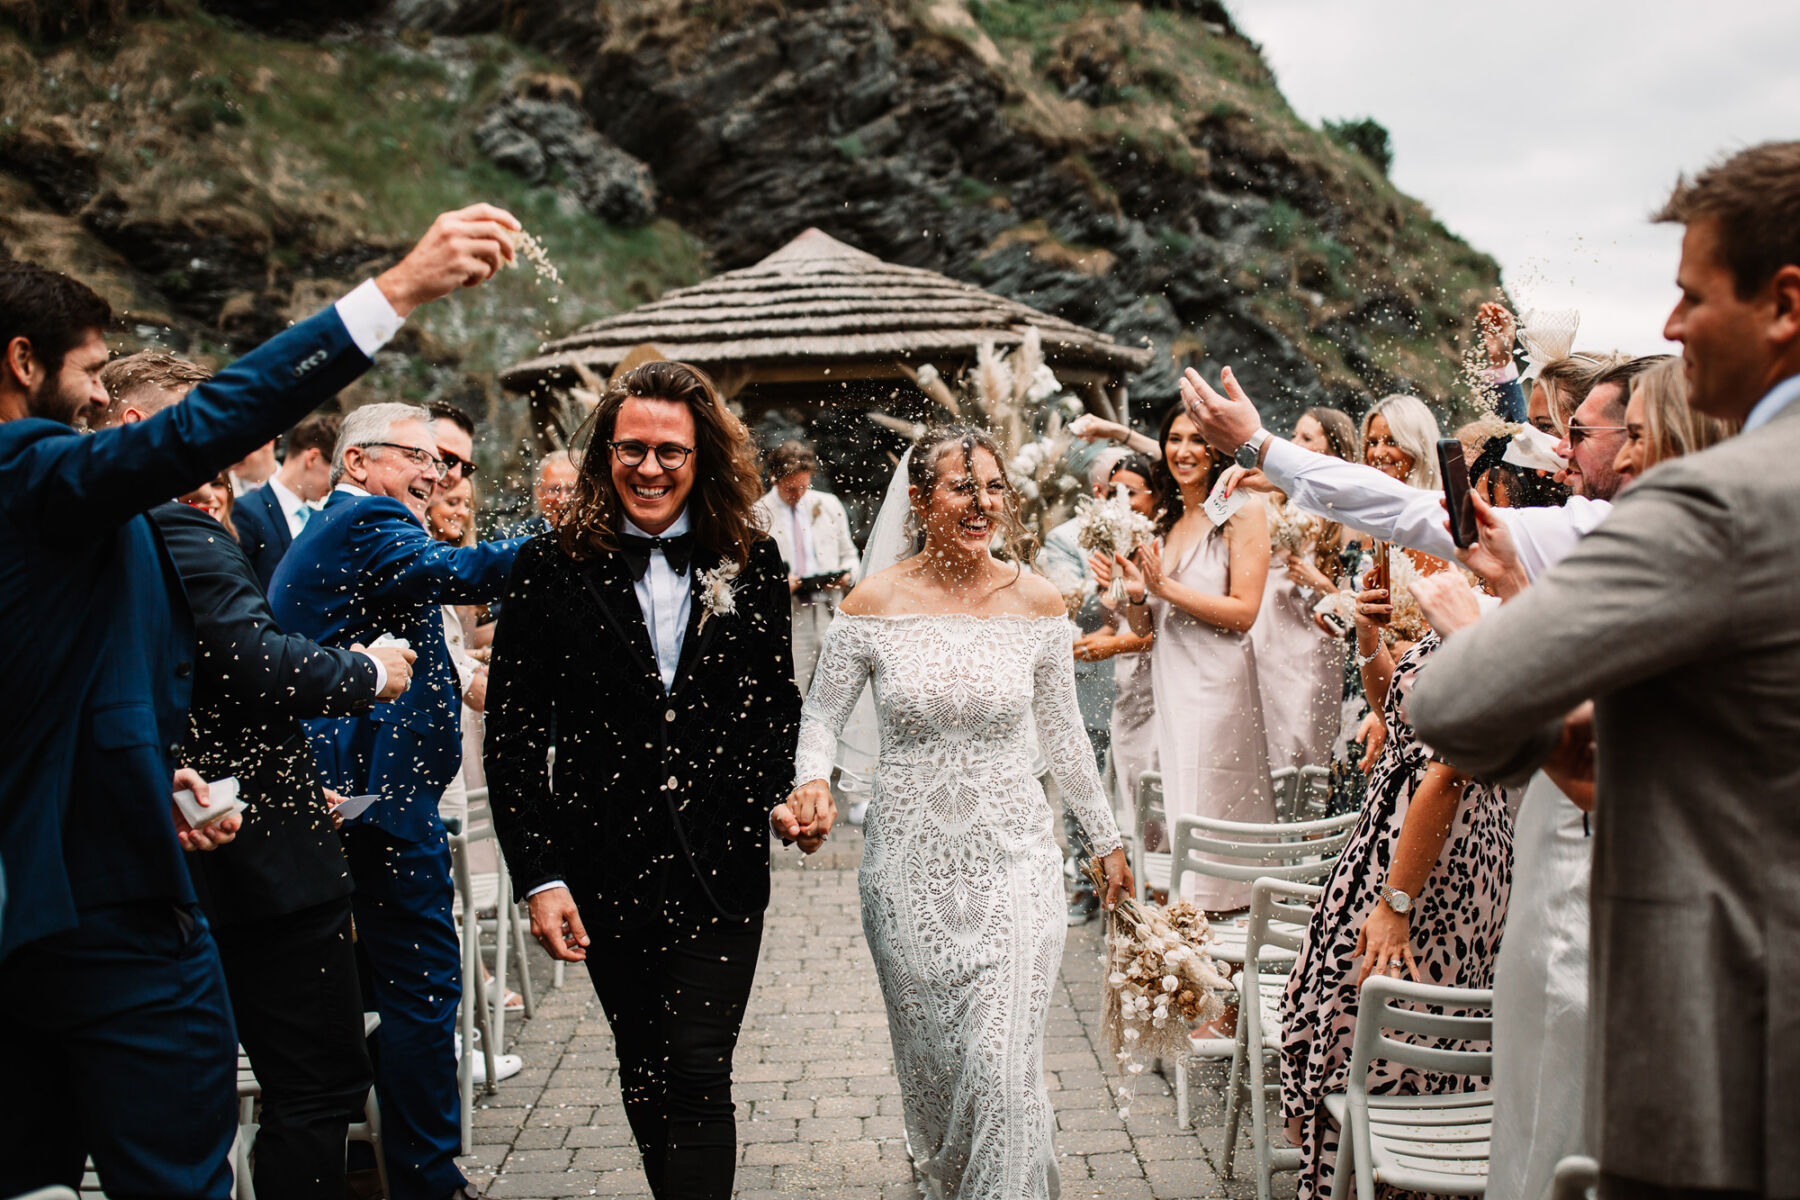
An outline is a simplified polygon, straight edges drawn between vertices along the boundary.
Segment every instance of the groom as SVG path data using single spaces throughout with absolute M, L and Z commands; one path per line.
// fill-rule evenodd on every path
M 554 958 L 584 962 L 613 1029 L 625 1106 L 652 1193 L 660 1200 L 727 1200 L 737 1158 L 730 1066 L 757 960 L 770 884 L 767 821 L 790 787 L 800 703 L 792 672 L 786 567 L 754 516 L 759 479 L 750 437 L 703 374 L 680 363 L 655 362 L 626 373 L 600 401 L 565 520 L 520 551 L 493 645 L 486 760 L 498 837 L 529 903 L 533 933 Z M 780 827 L 815 849 L 832 816 L 824 811 Z

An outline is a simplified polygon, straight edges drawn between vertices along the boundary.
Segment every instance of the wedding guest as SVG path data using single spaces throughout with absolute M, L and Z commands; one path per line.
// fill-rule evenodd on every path
M 1134 633 L 1156 637 L 1151 663 L 1165 810 L 1170 823 L 1188 813 L 1234 821 L 1271 822 L 1275 816 L 1254 650 L 1249 635 L 1262 601 L 1270 555 L 1265 506 L 1247 502 L 1216 528 L 1202 506 L 1231 459 L 1210 449 L 1193 420 L 1176 404 L 1161 421 L 1156 486 L 1163 545 L 1141 548 L 1133 561 L 1094 559 L 1097 579 L 1109 583 L 1111 569 L 1124 571 L 1128 591 L 1127 618 Z M 1248 906 L 1250 886 L 1191 874 L 1184 878 L 1183 896 L 1207 911 L 1228 911 Z
M 1614 472 L 1620 481 L 1621 491 L 1656 464 L 1703 450 L 1736 434 L 1742 424 L 1695 411 L 1689 404 L 1682 359 L 1672 356 L 1663 359 L 1634 380 L 1624 417 L 1626 435 L 1615 459 Z
M 308 522 L 318 511 L 329 490 L 330 457 L 339 433 L 340 420 L 335 414 L 315 414 L 300 422 L 284 439 L 285 455 L 280 469 L 265 485 L 246 494 L 236 511 L 237 539 L 254 566 L 265 591 L 282 556 Z
M 770 893 L 768 816 L 787 794 L 800 707 L 789 647 L 788 570 L 755 517 L 760 484 L 750 436 L 703 373 L 684 364 L 657 360 L 626 372 L 610 386 L 590 417 L 575 498 L 556 536 L 532 538 L 518 558 L 494 644 L 487 759 L 497 835 L 530 906 L 533 933 L 553 958 L 583 962 L 613 1031 L 625 1111 L 654 1197 L 727 1200 L 737 1159 L 731 1063 L 754 973 Z M 782 825 L 782 834 L 816 850 L 836 813 L 828 792 L 824 810 Z M 546 760 L 552 729 L 558 738 L 554 777 Z
M 235 496 L 240 496 L 265 484 L 276 473 L 275 440 L 270 440 L 230 467 L 228 471 L 228 477 Z
M 1539 428 L 1562 437 L 1574 412 L 1606 371 L 1629 360 L 1629 356 L 1617 351 L 1577 351 L 1546 364 L 1535 381 L 1532 401 L 1535 409 L 1542 407 L 1547 424 L 1539 424 Z
M 410 650 L 332 650 L 284 632 L 275 622 L 248 558 L 219 528 L 233 501 L 229 481 L 222 470 L 204 502 L 164 503 L 149 512 L 159 539 L 179 577 L 194 621 L 196 648 L 190 736 L 182 760 L 209 781 L 233 776 L 250 817 L 237 838 L 213 853 L 186 856 L 195 891 L 219 947 L 237 1031 L 262 1089 L 253 1173 L 258 1196 L 279 1200 L 338 1200 L 344 1193 L 346 1130 L 361 1115 L 371 1080 L 351 929 L 350 878 L 297 717 L 354 711 L 397 696 L 410 679 Z M 112 361 L 101 373 L 122 424 L 145 420 L 180 400 L 211 373 L 171 356 L 140 354 Z
M 533 485 L 534 514 L 507 532 L 510 537 L 533 537 L 559 527 L 575 494 L 578 471 L 577 463 L 568 451 L 554 451 L 539 461 Z
M 454 1039 L 461 980 L 449 846 L 436 804 L 461 763 L 460 703 L 454 667 L 444 637 L 442 604 L 482 602 L 500 593 L 521 542 L 504 540 L 456 549 L 430 539 L 421 521 L 438 483 L 447 473 L 429 411 L 412 405 L 378 402 L 347 414 L 332 462 L 333 491 L 324 509 L 282 560 L 271 585 L 271 605 L 282 624 L 330 646 L 368 643 L 385 634 L 404 640 L 418 655 L 414 684 L 400 698 L 368 714 L 309 722 L 310 741 L 325 785 L 342 794 L 380 796 L 363 814 L 345 822 L 342 837 L 356 887 L 353 899 L 359 946 L 369 962 L 374 1004 L 382 1019 L 376 1035 L 376 1086 L 382 1109 L 384 1149 L 395 1200 L 445 1200 L 467 1187 L 455 1158 L 461 1147 Z
M 842 503 L 832 494 L 811 489 L 818 464 L 814 448 L 797 440 L 780 444 L 769 456 L 767 474 L 772 486 L 757 502 L 757 510 L 788 569 L 795 681 L 803 695 L 809 688 L 824 633 L 834 617 L 841 593 L 847 590 L 859 557 Z
M 1098 596 L 1086 551 L 1078 545 L 1081 518 L 1075 517 L 1054 527 L 1045 535 L 1037 563 L 1038 571 L 1058 587 L 1071 609 L 1077 635 L 1072 646 L 1078 705 L 1098 769 L 1104 772 L 1110 746 L 1115 667 L 1109 654 L 1096 654 L 1087 639 L 1091 635 L 1110 636 L 1115 616 Z M 1066 845 L 1065 878 L 1074 880 L 1068 915 L 1070 926 L 1085 924 L 1099 912 L 1099 896 L 1082 868 L 1091 856 L 1085 833 L 1076 815 L 1065 807 L 1063 817 Z M 1112 466 L 1130 453 L 1119 447 L 1100 449 L 1088 463 L 1089 492 L 1104 500 L 1112 495 Z
M 1321 766 L 1328 764 L 1343 720 L 1346 648 L 1343 635 L 1321 625 L 1313 610 L 1323 595 L 1338 591 L 1342 571 L 1340 553 L 1349 539 L 1343 525 L 1311 517 L 1276 493 L 1267 497 L 1272 546 L 1265 595 L 1250 636 L 1255 649 L 1265 731 L 1271 768 Z M 1346 415 L 1331 409 L 1311 409 L 1296 422 L 1295 443 L 1323 445 L 1323 454 L 1333 452 L 1333 431 L 1339 439 L 1354 429 Z
M 1407 722 L 1407 697 L 1413 678 L 1440 642 L 1430 629 L 1403 631 L 1419 640 L 1395 646 L 1391 662 L 1374 617 L 1398 622 L 1398 586 L 1392 600 L 1375 590 L 1360 593 L 1357 611 L 1359 650 L 1372 706 L 1381 713 L 1386 733 L 1359 818 L 1308 924 L 1282 1003 L 1281 1097 L 1290 1138 L 1305 1151 L 1298 1185 L 1298 1200 L 1313 1200 L 1327 1188 L 1335 1169 L 1340 1131 L 1326 1110 L 1323 1098 L 1346 1087 L 1363 979 L 1375 974 L 1464 988 L 1489 988 L 1506 913 L 1512 866 L 1512 833 L 1504 791 L 1435 760 Z M 1370 1091 L 1380 1094 L 1427 1094 L 1470 1089 L 1469 1079 L 1378 1064 L 1369 1072 Z
M 1485 354 L 1486 366 L 1480 372 L 1478 401 L 1500 422 L 1517 424 L 1527 418 L 1527 401 L 1520 384 L 1520 373 L 1513 355 L 1513 347 L 1517 326 L 1512 313 L 1499 303 L 1487 302 L 1478 307 L 1476 323 Z
M 229 1150 L 237 1133 L 236 1042 L 217 948 L 196 903 L 181 849 L 215 844 L 211 826 L 191 830 L 168 805 L 187 723 L 195 654 L 185 603 L 172 593 L 147 511 L 204 480 L 300 419 L 367 369 L 372 355 L 417 305 L 490 277 L 511 256 L 516 219 L 482 204 L 443 216 L 401 263 L 192 388 L 185 402 L 141 422 L 80 436 L 74 427 L 108 401 L 98 381 L 112 315 L 106 301 L 72 279 L 23 262 L 0 265 L 0 516 L 0 609 L 20 635 L 0 645 L 0 850 L 9 896 L 0 942 L 0 1017 L 14 1039 L 12 1067 L 32 1088 L 32 1102 L 10 1106 L 0 1194 L 15 1195 L 52 1185 L 78 1187 L 89 1155 L 108 1194 L 226 1199 L 233 1193 Z M 200 800 L 206 783 L 190 769 L 180 772 Z
M 446 401 L 433 401 L 425 405 L 432 418 L 432 429 L 439 457 L 446 466 L 438 485 L 440 490 L 453 486 L 458 482 L 472 479 L 479 469 L 473 458 L 473 441 L 476 430 L 474 419 L 461 407 Z
M 1790 862 L 1800 844 L 1800 616 L 1790 595 L 1800 556 L 1792 531 L 1800 494 L 1793 469 L 1800 447 L 1800 141 L 1755 145 L 1680 183 L 1658 219 L 1684 224 L 1678 299 L 1663 334 L 1681 344 L 1690 405 L 1703 415 L 1744 423 L 1741 435 L 1638 477 L 1607 520 L 1530 589 L 1448 643 L 1413 692 L 1420 734 L 1453 762 L 1506 779 L 1542 766 L 1568 768 L 1597 787 L 1592 893 L 1592 1028 L 1587 1123 L 1605 1197 L 1729 1194 L 1786 1195 L 1800 1191 L 1800 1159 L 1793 1147 L 1793 1093 L 1770 1083 L 1797 1073 L 1783 933 L 1800 922 L 1793 890 L 1769 885 L 1771 864 Z M 1468 678 L 1490 680 L 1492 688 L 1467 689 Z
M 1115 664 L 1110 744 L 1114 769 L 1128 827 L 1135 828 L 1137 784 L 1143 772 L 1159 770 L 1151 660 L 1154 635 L 1133 633 L 1121 612 L 1113 611 L 1110 626 L 1078 640 L 1077 656 L 1098 659 L 1112 658 Z M 1133 511 L 1153 519 L 1156 513 L 1155 463 L 1143 454 L 1132 453 L 1113 462 L 1109 481 L 1114 488 L 1123 487 Z
M 460 701 L 461 757 L 455 774 L 438 801 L 438 812 L 447 829 L 455 833 L 467 824 L 469 790 L 486 785 L 482 759 L 485 702 L 489 668 L 481 658 L 485 653 L 472 647 L 470 635 L 477 626 L 477 606 L 447 604 L 442 606 L 445 644 L 456 675 Z M 441 478 L 424 515 L 427 531 L 433 539 L 450 546 L 469 547 L 476 545 L 476 497 L 473 479 L 459 473 Z M 478 872 L 495 870 L 493 847 L 489 842 L 470 845 L 470 868 Z M 517 1054 L 495 1053 L 496 1082 L 512 1077 L 523 1068 L 523 1058 Z M 461 1053 L 469 1055 L 475 1083 L 486 1084 L 486 1056 L 475 1047 L 461 1047 Z M 506 1011 L 523 1012 L 523 996 L 509 988 L 502 1000 Z M 488 980 L 494 978 L 484 963 L 482 969 Z
M 225 529 L 226 534 L 236 541 L 236 531 L 232 519 L 234 500 L 228 473 L 222 472 L 213 479 L 204 482 L 193 490 L 175 498 L 178 502 L 200 510 Z

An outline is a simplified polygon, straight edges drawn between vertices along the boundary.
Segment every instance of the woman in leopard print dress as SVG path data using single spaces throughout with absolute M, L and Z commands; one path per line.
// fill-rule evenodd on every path
M 1388 736 L 1369 781 L 1361 819 L 1327 881 L 1286 992 L 1282 1010 L 1282 1100 L 1289 1133 L 1306 1151 L 1297 1200 L 1311 1200 L 1329 1189 L 1340 1134 L 1324 1109 L 1323 1096 L 1346 1087 L 1362 976 L 1372 971 L 1412 977 L 1434 985 L 1489 988 L 1506 911 L 1512 868 L 1512 833 L 1503 789 L 1455 774 L 1417 740 L 1403 712 L 1411 679 L 1439 642 L 1429 631 L 1396 663 L 1381 706 Z M 1404 937 L 1412 962 L 1394 969 L 1395 954 L 1383 949 L 1365 969 L 1361 941 L 1366 923 L 1374 945 L 1395 945 L 1373 932 L 1384 922 L 1402 921 L 1382 899 L 1414 800 L 1442 815 L 1420 819 L 1448 829 L 1429 876 L 1418 890 Z M 1463 1077 L 1399 1069 L 1378 1063 L 1370 1075 L 1371 1092 L 1417 1094 L 1466 1090 L 1474 1085 Z

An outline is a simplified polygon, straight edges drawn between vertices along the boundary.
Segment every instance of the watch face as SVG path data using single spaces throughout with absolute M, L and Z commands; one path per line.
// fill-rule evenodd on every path
M 1257 451 L 1247 444 L 1238 448 L 1234 454 L 1234 462 L 1247 470 L 1255 469 L 1257 461 Z

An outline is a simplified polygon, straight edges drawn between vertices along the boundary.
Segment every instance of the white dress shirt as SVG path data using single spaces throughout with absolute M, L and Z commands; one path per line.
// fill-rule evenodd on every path
M 1265 476 L 1300 508 L 1386 541 L 1454 562 L 1456 548 L 1448 530 L 1441 491 L 1414 488 L 1373 468 L 1313 452 L 1280 438 L 1270 438 L 1262 466 Z M 1596 527 L 1610 513 L 1611 503 L 1574 495 L 1562 507 L 1494 508 L 1494 514 L 1509 525 L 1527 578 L 1535 579 L 1569 553 L 1582 536 Z
M 643 614 L 665 690 L 672 689 L 692 602 L 689 574 L 676 572 L 660 549 L 651 552 L 644 576 L 633 584 Z M 623 532 L 641 537 L 661 536 L 671 538 L 690 531 L 689 518 L 684 510 L 661 535 L 648 534 L 628 519 L 623 519 Z M 526 899 L 551 889 L 568 887 L 563 879 L 548 881 L 529 890 Z M 690 558 L 689 573 L 694 569 Z
M 634 589 L 649 633 L 665 691 L 672 690 L 692 603 L 689 574 L 676 572 L 658 548 L 650 554 L 648 567 L 643 577 L 634 583 Z M 623 519 L 623 532 L 642 537 L 661 536 L 670 538 L 689 532 L 689 519 L 684 510 L 661 535 L 648 534 L 628 519 Z M 690 559 L 689 572 L 693 569 Z
M 278 476 L 270 478 L 266 485 L 275 498 L 288 526 L 290 537 L 297 537 L 316 510 L 315 506 L 303 500 L 281 483 Z
M 787 562 L 790 572 L 800 577 L 820 573 L 818 565 L 819 560 L 813 536 L 811 519 L 802 516 L 797 507 L 786 503 L 777 492 L 771 492 L 772 499 L 771 506 L 773 519 L 781 523 L 781 528 L 788 533 L 792 548 L 792 558 Z M 802 504 L 806 503 L 806 497 L 811 495 L 810 491 L 802 496 Z

